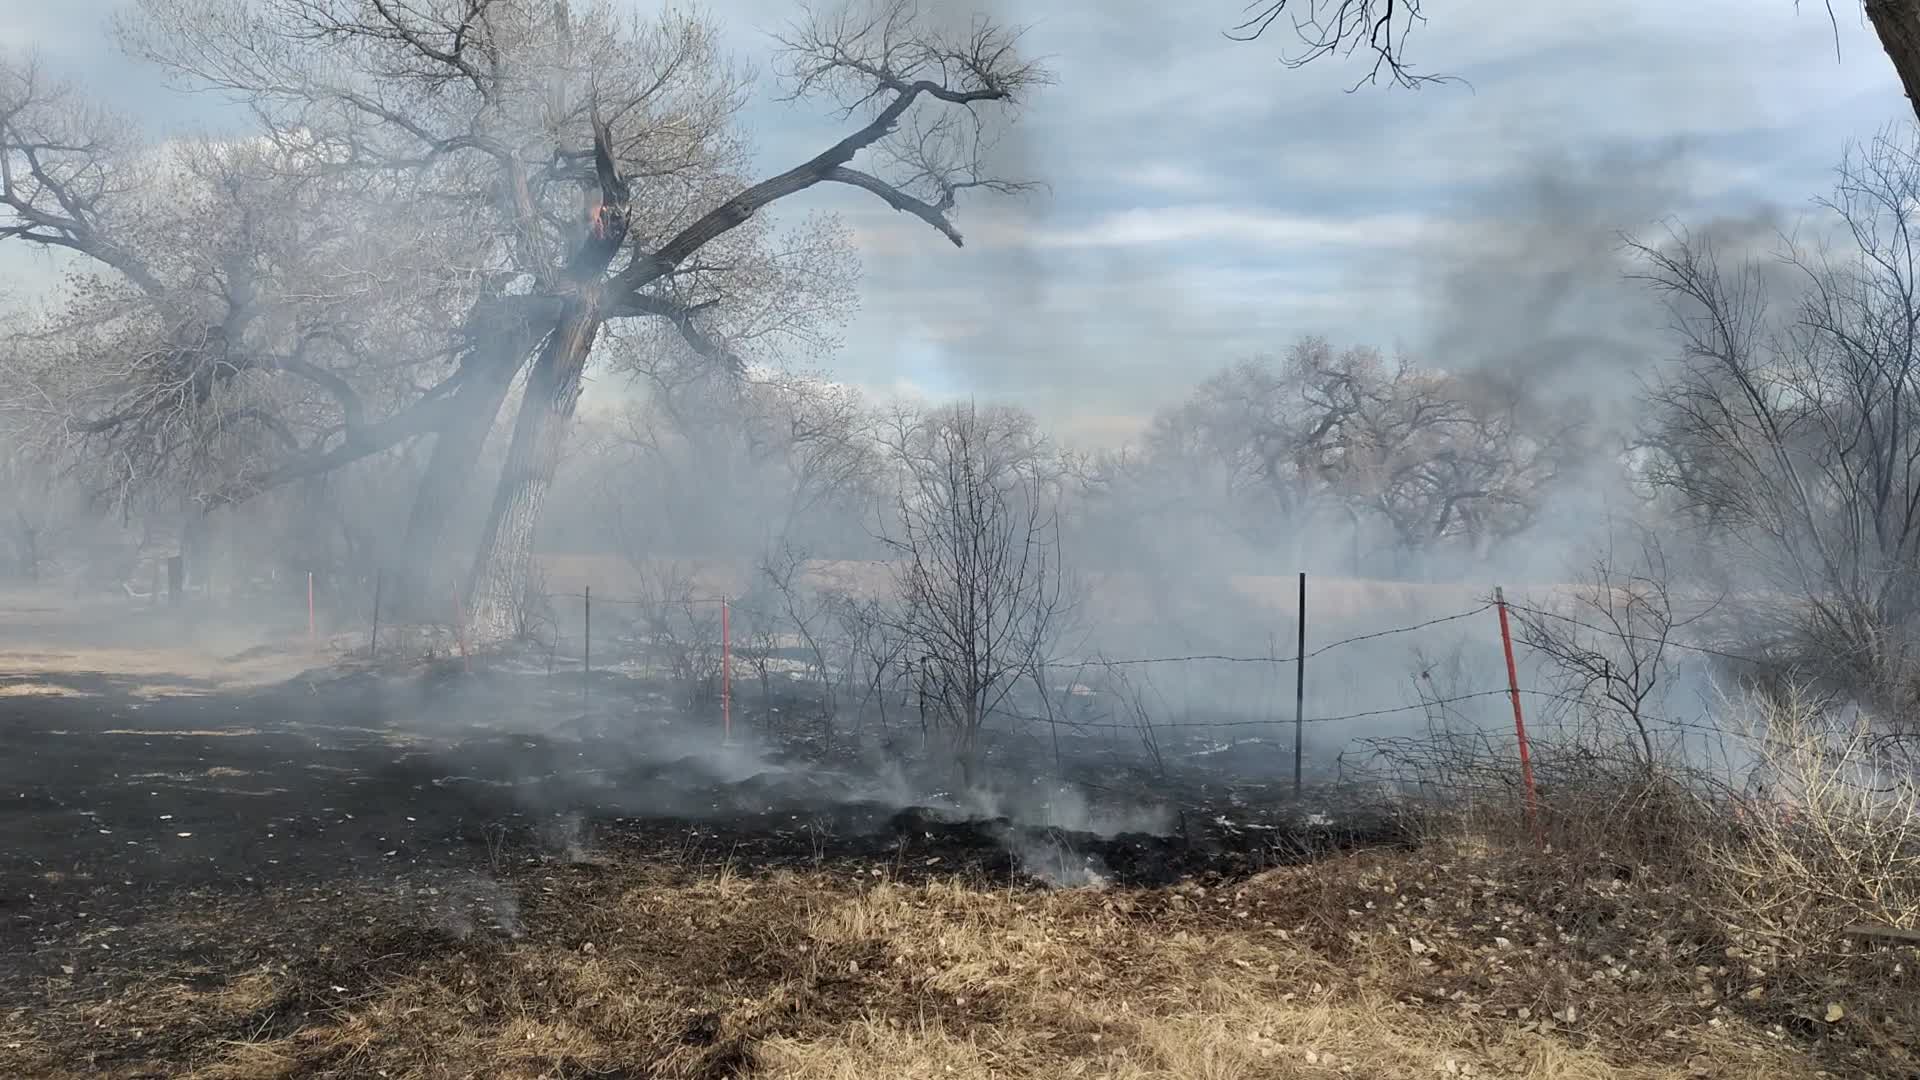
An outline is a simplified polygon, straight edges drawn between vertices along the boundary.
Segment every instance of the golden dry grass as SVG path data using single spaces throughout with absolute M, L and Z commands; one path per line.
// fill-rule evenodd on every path
M 1645 1080 L 1866 1075 L 1846 1046 L 1885 1044 L 1864 1001 L 1814 1036 L 1787 1034 L 1738 990 L 1747 976 L 1698 970 L 1681 920 L 1634 922 L 1662 911 L 1663 893 L 1610 882 L 1550 881 L 1555 873 L 1465 852 L 1370 854 L 1269 874 L 1224 889 L 1072 890 L 1043 893 L 789 873 L 760 878 L 630 867 L 546 867 L 510 884 L 527 937 L 452 939 L 338 904 L 343 934 L 317 946 L 310 965 L 244 969 L 213 990 L 191 990 L 175 974 L 64 1015 L 16 1015 L 0 1026 L 1 1074 L 55 1078 L 88 1073 L 72 1034 L 83 1031 L 89 1052 L 125 1048 L 94 1064 L 210 1079 L 480 1076 L 510 1080 L 608 1075 L 668 1078 L 1107 1077 L 1134 1080 L 1454 1076 Z M 1787 994 L 1787 985 L 1754 977 L 1767 994 Z M 386 937 L 354 936 L 377 924 Z
M 27 682 L 17 682 L 0 685 L 0 698 L 52 696 L 84 696 L 81 692 L 72 688 L 49 683 Z

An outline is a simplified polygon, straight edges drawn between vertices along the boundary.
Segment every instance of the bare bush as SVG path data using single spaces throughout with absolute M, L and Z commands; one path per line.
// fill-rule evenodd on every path
M 1730 806 L 1741 827 L 1706 844 L 1703 856 L 1725 901 L 1722 916 L 1730 928 L 1781 959 L 1797 962 L 1840 960 L 1852 952 L 1842 932 L 1853 925 L 1920 930 L 1920 778 L 1906 762 L 1889 759 L 1860 717 L 1834 713 L 1811 695 L 1801 692 L 1754 700 L 1761 712 L 1751 734 L 1759 749 L 1755 783 Z
M 1790 245 L 1776 262 L 1724 266 L 1711 239 L 1681 232 L 1659 245 L 1641 244 L 1646 280 L 1668 300 L 1683 355 L 1652 392 L 1644 477 L 1677 519 L 1693 524 L 1730 585 L 1725 628 L 1731 648 L 1767 660 L 1789 680 L 1845 692 L 1877 705 L 1883 724 L 1905 726 L 1920 698 L 1920 478 L 1912 466 L 1920 455 L 1920 213 L 1920 158 L 1912 145 L 1883 137 L 1848 158 L 1828 207 L 1841 235 L 1836 249 Z
M 1802 975 L 1856 961 L 1861 951 L 1845 932 L 1854 927 L 1920 929 L 1920 774 L 1873 731 L 1864 713 L 1801 689 L 1785 694 L 1755 694 L 1720 704 L 1721 725 L 1740 748 L 1721 769 L 1690 763 L 1675 752 L 1646 757 L 1639 727 L 1595 696 L 1573 699 L 1567 715 L 1529 726 L 1542 827 L 1540 835 L 1555 858 L 1592 866 L 1611 863 L 1680 888 L 1753 960 Z M 1531 848 L 1537 839 L 1523 818 L 1520 768 L 1511 737 L 1471 725 L 1441 724 L 1427 735 L 1374 741 L 1371 761 L 1378 775 L 1420 792 L 1419 814 L 1432 834 L 1516 850 Z
M 1618 729 L 1627 737 L 1614 741 L 1637 759 L 1650 781 L 1669 747 L 1657 744 L 1660 719 L 1655 713 L 1674 673 L 1669 651 L 1675 632 L 1691 620 L 1675 616 L 1667 558 L 1656 536 L 1642 534 L 1637 551 L 1624 559 L 1610 549 L 1598 557 L 1559 610 L 1520 608 L 1515 611 L 1522 643 L 1547 662 L 1548 676 L 1564 698 L 1591 707 L 1586 711 L 1605 727 Z
M 827 606 L 837 626 L 837 635 L 847 652 L 844 698 L 855 711 L 856 731 L 863 730 L 866 716 L 875 715 L 883 742 L 891 744 L 892 732 L 888 711 L 888 699 L 900 699 L 906 675 L 910 643 L 886 600 L 872 597 L 862 598 L 842 590 L 827 590 Z
M 827 598 L 804 581 L 805 557 L 789 544 L 784 543 L 763 557 L 758 572 L 770 591 L 770 599 L 777 605 L 775 620 L 794 634 L 805 651 L 807 682 L 817 695 L 821 735 L 829 744 L 832 740 L 838 703 L 828 655 L 833 619 Z
M 520 601 L 512 611 L 514 641 L 550 648 L 557 639 L 558 627 L 546 571 L 536 563 L 530 570 Z
M 1459 713 L 1458 701 L 1473 697 L 1459 655 L 1422 659 L 1413 684 L 1428 717 L 1425 734 L 1370 740 L 1359 768 L 1401 791 L 1414 794 L 1430 828 L 1504 845 L 1542 845 L 1595 858 L 1668 865 L 1692 860 L 1694 844 L 1726 823 L 1716 803 L 1727 791 L 1726 781 L 1687 760 L 1679 730 L 1657 716 L 1653 694 L 1672 676 L 1668 653 L 1675 622 L 1667 595 L 1664 559 L 1650 537 L 1632 562 L 1602 555 L 1566 607 L 1577 614 L 1521 608 L 1522 641 L 1537 645 L 1549 680 L 1561 688 L 1526 718 L 1534 793 L 1527 792 L 1516 731 Z
M 1159 695 L 1149 678 L 1131 676 L 1125 667 L 1100 660 L 1098 664 L 1105 694 L 1118 704 L 1113 721 L 1117 733 L 1123 727 L 1130 727 L 1142 751 L 1157 775 L 1165 776 L 1166 763 L 1159 741 L 1159 737 L 1148 702 L 1148 694 Z
M 700 592 L 691 570 L 679 563 L 638 564 L 642 584 L 635 598 L 637 632 L 650 658 L 661 663 L 683 707 L 700 707 L 717 702 L 721 667 L 719 604 Z
M 753 676 L 759 687 L 763 720 L 771 730 L 783 715 L 773 689 L 773 676 L 779 650 L 779 623 L 763 584 L 757 580 L 746 596 L 732 602 L 729 610 L 732 658 L 737 670 L 742 667 Z
M 1057 528 L 1042 463 L 1044 452 L 1031 418 L 1022 413 L 967 404 L 927 413 L 898 413 L 886 438 L 902 472 L 897 509 L 882 538 L 895 555 L 899 630 L 910 646 L 923 724 L 944 733 L 965 783 L 974 781 L 981 731 L 1021 683 L 1037 680 L 1067 606 Z

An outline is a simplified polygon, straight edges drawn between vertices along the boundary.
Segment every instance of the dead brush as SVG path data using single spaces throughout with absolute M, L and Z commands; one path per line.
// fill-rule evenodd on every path
M 1732 804 L 1740 828 L 1704 847 L 1703 860 L 1727 903 L 1728 921 L 1765 951 L 1796 966 L 1848 965 L 1860 951 L 1843 933 L 1854 925 L 1920 931 L 1920 778 L 1908 763 L 1877 754 L 1874 734 L 1866 724 L 1828 715 L 1804 693 L 1795 692 L 1767 701 L 1752 740 L 1758 749 L 1757 790 Z
M 1371 740 L 1367 759 L 1354 768 L 1411 797 L 1405 810 L 1415 832 L 1428 839 L 1477 844 L 1488 850 L 1542 849 L 1592 865 L 1614 865 L 1629 873 L 1633 867 L 1690 861 L 1702 840 L 1726 833 L 1731 826 L 1723 801 L 1727 785 L 1668 756 L 1651 762 L 1616 736 L 1584 726 L 1540 725 L 1530 734 L 1537 798 L 1537 819 L 1529 820 L 1524 782 L 1511 741 L 1480 730 L 1437 731 L 1425 736 Z
M 1746 748 L 1726 769 L 1710 770 L 1672 752 L 1646 753 L 1648 726 L 1625 726 L 1591 714 L 1534 727 L 1533 760 L 1538 792 L 1539 832 L 1529 824 L 1512 738 L 1459 729 L 1374 744 L 1373 769 L 1413 794 L 1428 849 L 1455 852 L 1517 884 L 1502 902 L 1555 912 L 1553 934 L 1605 944 L 1616 960 L 1632 949 L 1662 957 L 1641 972 L 1693 972 L 1695 984 L 1667 979 L 1667 993 L 1711 1004 L 1729 1001 L 1779 1034 L 1839 1036 L 1855 1056 L 1920 1065 L 1912 1047 L 1920 1022 L 1911 947 L 1869 949 L 1847 932 L 1853 926 L 1920 929 L 1920 780 L 1909 763 L 1889 757 L 1866 724 L 1832 712 L 1805 694 L 1773 694 L 1747 702 L 1725 702 L 1718 715 L 1748 718 L 1750 730 L 1723 733 Z

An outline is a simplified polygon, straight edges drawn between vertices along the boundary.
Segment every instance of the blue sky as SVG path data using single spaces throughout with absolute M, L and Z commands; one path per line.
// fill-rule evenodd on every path
M 1407 352 L 1448 367 L 1528 354 L 1537 338 L 1634 335 L 1649 314 L 1622 299 L 1607 244 L 1617 229 L 1644 233 L 1662 219 L 1794 219 L 1825 186 L 1846 147 L 1909 115 L 1895 78 L 1857 5 L 1839 4 L 1839 57 L 1823 5 L 1782 0 L 1458 0 L 1428 5 L 1433 21 L 1415 32 L 1412 55 L 1419 66 L 1460 76 L 1472 85 L 1345 91 L 1363 73 L 1357 58 L 1289 70 L 1277 58 L 1293 44 L 1280 30 L 1253 44 L 1226 40 L 1241 0 L 1175 4 L 1122 0 L 1033 0 L 985 8 L 1031 28 L 1026 42 L 1059 76 L 1037 94 L 1002 151 L 1007 169 L 1048 183 L 1050 192 L 962 204 L 964 251 L 854 190 L 810 191 L 785 213 L 834 209 L 853 225 L 865 265 L 860 306 L 827 370 L 862 387 L 979 395 L 1027 403 L 1071 440 L 1110 440 L 1217 367 L 1310 333 Z M 208 116 L 208 102 L 160 94 L 154 75 L 116 55 L 101 31 L 111 0 L 0 0 L 0 42 L 32 45 L 117 105 L 161 126 Z M 823 147 L 845 129 L 816 109 L 762 101 L 743 115 L 764 171 L 783 168 Z M 766 75 L 772 55 L 764 35 L 797 11 L 783 0 L 707 4 L 737 50 Z M 37 272 L 15 254 L 0 266 L 18 275 Z

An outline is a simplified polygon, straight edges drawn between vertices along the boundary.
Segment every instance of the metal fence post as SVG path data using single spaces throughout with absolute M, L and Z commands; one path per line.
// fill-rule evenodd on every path
M 1293 796 L 1296 802 L 1301 799 L 1303 788 L 1304 672 L 1306 625 L 1306 574 L 1303 570 L 1298 577 L 1298 636 L 1296 658 L 1296 713 L 1294 742 Z
M 1512 643 L 1507 606 L 1502 587 L 1496 586 L 1494 592 L 1500 627 L 1514 718 L 1525 796 L 1526 817 L 1537 844 L 1544 847 L 1544 836 L 1541 831 L 1537 811 L 1537 799 L 1531 763 L 1529 742 L 1525 727 L 1517 678 L 1517 670 Z

